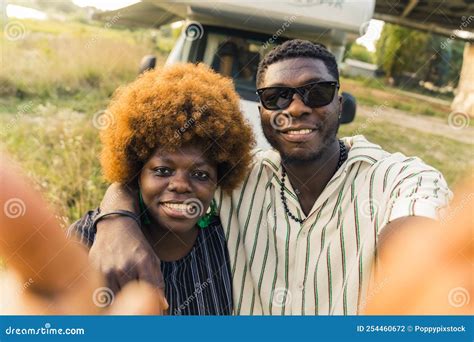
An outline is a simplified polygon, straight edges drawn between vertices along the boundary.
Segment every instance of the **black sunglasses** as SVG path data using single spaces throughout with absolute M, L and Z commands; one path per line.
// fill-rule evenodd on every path
M 301 97 L 304 104 L 309 107 L 314 108 L 322 107 L 328 105 L 333 100 L 336 90 L 340 87 L 337 81 L 322 81 L 320 82 L 314 82 L 296 88 L 290 87 L 279 86 L 263 88 L 258 89 L 257 92 L 261 103 L 263 107 L 269 110 L 281 110 L 287 108 L 293 100 L 294 93 L 298 93 Z

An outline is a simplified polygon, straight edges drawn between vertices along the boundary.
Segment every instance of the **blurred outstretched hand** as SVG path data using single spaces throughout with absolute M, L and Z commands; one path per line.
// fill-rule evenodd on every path
M 4 155 L 0 155 L 0 180 L 1 184 L 0 199 L 0 258 L 5 266 L 0 275 L 0 314 L 47 314 L 51 315 L 82 314 L 125 314 L 129 315 L 146 314 L 162 314 L 167 308 L 162 293 L 146 283 L 131 282 L 116 297 L 105 285 L 105 280 L 99 272 L 89 265 L 86 249 L 78 243 L 66 239 L 64 231 L 60 228 L 53 213 L 16 165 Z
M 439 222 L 427 220 L 414 226 L 404 227 L 398 231 L 392 231 L 389 236 L 382 236 L 384 247 L 373 270 L 372 282 L 369 288 L 364 314 L 373 315 L 473 315 L 474 275 L 474 176 L 472 171 L 469 176 L 455 191 L 455 197 L 448 210 L 443 213 Z

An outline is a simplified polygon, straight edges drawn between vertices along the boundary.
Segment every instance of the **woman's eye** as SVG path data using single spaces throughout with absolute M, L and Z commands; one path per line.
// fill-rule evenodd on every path
M 208 180 L 209 178 L 209 174 L 207 172 L 203 171 L 194 171 L 192 175 L 196 178 L 200 180 Z
M 172 172 L 169 168 L 163 167 L 158 167 L 153 170 L 155 175 L 163 177 L 169 176 L 173 173 Z

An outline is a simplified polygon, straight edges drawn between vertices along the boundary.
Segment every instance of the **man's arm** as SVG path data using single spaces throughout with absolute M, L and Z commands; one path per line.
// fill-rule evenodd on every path
M 104 274 L 111 289 L 117 292 L 128 282 L 134 280 L 143 280 L 160 288 L 164 287 L 163 277 L 161 271 L 160 261 L 149 244 L 137 223 L 132 218 L 125 216 L 113 215 L 100 220 L 97 224 L 97 233 L 89 254 L 90 261 Z M 101 204 L 101 213 L 119 209 L 126 210 L 139 214 L 136 190 L 130 187 L 116 183 L 109 186 Z

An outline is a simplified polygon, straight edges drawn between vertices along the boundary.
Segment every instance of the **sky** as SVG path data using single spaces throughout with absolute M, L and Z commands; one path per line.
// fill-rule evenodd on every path
M 139 2 L 138 0 L 116 0 L 112 1 L 108 0 L 73 0 L 73 3 L 81 7 L 91 6 L 103 10 L 113 10 L 125 7 L 133 4 Z M 379 37 L 383 26 L 383 22 L 378 20 L 371 20 L 365 35 L 357 39 L 357 43 L 358 43 L 364 46 L 370 51 L 375 51 L 375 42 Z M 46 15 L 42 12 L 30 8 L 14 5 L 7 5 L 7 17 L 30 18 L 43 20 L 46 19 Z
M 369 51 L 374 52 L 375 50 L 375 44 L 378 39 L 380 36 L 383 26 L 384 22 L 379 20 L 370 20 L 370 22 L 365 35 L 357 39 L 356 42 L 366 47 Z

